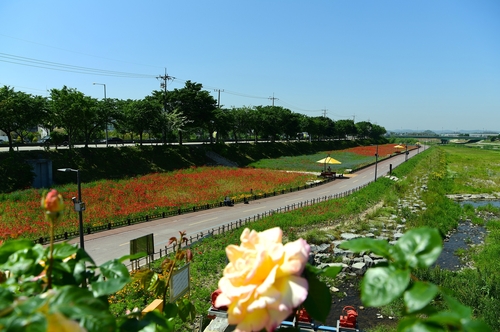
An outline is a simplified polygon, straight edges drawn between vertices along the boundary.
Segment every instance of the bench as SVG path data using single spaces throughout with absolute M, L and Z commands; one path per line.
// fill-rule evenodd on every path
M 320 176 L 322 177 L 329 178 L 335 178 L 336 176 L 336 172 L 332 172 L 324 171 L 326 172 L 321 172 Z

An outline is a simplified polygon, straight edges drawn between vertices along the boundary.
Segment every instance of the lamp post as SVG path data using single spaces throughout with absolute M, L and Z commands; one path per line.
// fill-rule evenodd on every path
M 83 216 L 83 212 L 85 209 L 85 204 L 81 199 L 81 191 L 80 172 L 78 169 L 66 168 L 60 168 L 62 169 L 57 169 L 58 171 L 63 172 L 76 172 L 77 174 L 77 178 L 78 196 L 77 198 L 73 197 L 72 200 L 74 204 L 74 208 L 79 214 L 79 226 L 80 248 L 84 250 L 84 237 Z
M 374 181 L 378 180 L 377 179 L 377 173 L 378 157 L 378 143 L 377 143 L 376 147 L 376 151 L 375 158 L 376 156 L 375 169 L 375 177 Z
M 105 132 L 106 143 L 106 147 L 108 147 L 108 124 L 107 113 L 106 115 Z M 106 103 L 106 84 L 100 83 L 98 83 L 94 82 L 93 85 L 102 85 L 104 88 L 104 100 Z

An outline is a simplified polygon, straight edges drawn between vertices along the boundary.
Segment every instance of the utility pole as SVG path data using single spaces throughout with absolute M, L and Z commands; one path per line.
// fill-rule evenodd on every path
M 171 76 L 167 74 L 166 67 L 164 75 L 160 75 L 156 77 L 158 79 L 164 81 L 160 83 L 160 88 L 161 86 L 164 90 L 163 102 L 164 112 L 166 115 L 167 111 L 167 86 L 168 80 L 172 80 L 176 78 Z M 164 144 L 165 142 L 166 144 L 166 135 L 165 128 L 163 128 L 162 139 Z
M 268 98 L 268 99 L 272 100 L 272 105 L 274 108 L 274 102 L 275 100 L 279 100 L 279 99 L 274 97 L 274 93 L 273 92 L 273 96 Z
M 164 89 L 165 95 L 166 97 L 167 90 L 167 86 L 168 80 L 172 80 L 176 78 L 175 77 L 169 76 L 166 71 L 166 67 L 164 75 L 160 75 L 156 77 L 158 79 L 164 81 L 159 85 Z M 165 100 L 165 112 L 166 110 L 166 98 Z
M 326 119 L 327 109 L 323 109 L 322 111 L 323 113 L 323 117 L 325 117 Z
M 218 103 L 217 106 L 218 104 L 217 108 L 220 108 L 220 93 L 225 91 L 222 89 L 223 90 L 219 89 L 214 89 L 214 91 L 218 92 L 218 100 L 217 98 Z

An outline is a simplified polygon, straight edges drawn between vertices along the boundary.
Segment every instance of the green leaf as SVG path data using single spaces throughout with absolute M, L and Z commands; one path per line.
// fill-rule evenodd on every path
M 308 263 L 307 263 L 305 267 L 306 273 L 312 274 L 315 275 L 323 275 L 334 278 L 342 269 L 342 267 L 336 266 L 329 267 L 321 269 Z
M 467 321 L 463 322 L 462 327 L 465 332 L 492 332 L 493 330 L 486 324 L 482 321 L 478 320 L 465 320 Z
M 338 273 L 342 271 L 342 267 L 340 266 L 331 266 L 321 270 L 321 274 L 328 277 L 333 278 L 335 278 L 338 274 Z
M 423 227 L 417 229 L 413 229 L 407 232 L 399 239 L 395 245 L 398 248 L 402 251 L 407 266 L 414 268 L 425 268 L 431 266 L 439 256 L 442 250 L 442 240 L 438 230 L 433 228 Z
M 46 332 L 48 328 L 46 319 L 44 315 L 40 313 L 31 313 L 28 315 L 11 315 L 5 319 L 1 319 L 0 322 L 3 331 L 10 332 L 24 331 L 35 332 Z M 3 327 L 7 325 L 7 328 Z
M 4 288 L 0 287 L 0 312 L 7 308 L 11 305 L 15 298 L 13 293 L 10 291 Z
M 156 278 L 158 277 L 154 271 L 150 270 L 140 270 L 134 274 L 133 279 L 135 281 L 139 281 L 142 288 L 144 289 L 148 289 L 153 281 L 151 280 L 155 277 Z
M 67 243 L 60 243 L 62 244 L 58 244 L 54 245 L 53 255 L 54 259 L 61 259 L 61 260 L 69 257 L 74 254 L 78 253 L 78 248 L 74 246 Z M 46 249 L 46 255 L 48 256 L 50 249 L 48 246 Z
M 312 318 L 316 320 L 324 323 L 330 311 L 331 303 L 331 296 L 330 291 L 326 284 L 320 281 L 315 274 L 308 273 L 306 269 L 305 276 L 309 284 L 308 295 L 306 299 L 303 304 L 309 314 Z
M 126 260 L 134 260 L 147 256 L 147 253 L 145 252 L 141 252 L 131 255 L 126 255 L 119 258 L 117 260 L 122 263 Z
M 99 281 L 91 283 L 91 289 L 95 297 L 99 297 L 105 295 L 110 295 L 117 292 L 130 282 L 130 278 L 124 277 L 121 278 L 108 279 L 104 281 Z
M 322 270 L 317 267 L 312 265 L 309 263 L 307 263 L 305 267 L 305 269 L 306 273 L 318 275 L 319 274 L 321 274 Z
M 69 317 L 74 318 L 80 318 L 79 316 L 91 315 L 100 316 L 103 311 L 107 311 L 107 304 L 101 300 L 94 297 L 92 293 L 86 289 L 74 286 L 63 286 L 57 290 L 57 292 L 54 297 L 50 298 L 50 308 L 55 311 L 59 311 Z
M 160 312 L 155 310 L 147 313 L 139 320 L 135 318 L 131 318 L 127 319 L 119 325 L 120 329 L 119 330 L 124 332 L 147 331 L 151 330 L 156 331 L 158 326 L 159 327 L 163 328 L 162 331 L 174 331 L 174 322 L 173 318 L 165 318 Z
M 387 241 L 367 238 L 358 238 L 343 242 L 339 246 L 340 248 L 349 250 L 356 253 L 367 251 L 373 252 L 375 254 L 390 259 L 390 251 L 391 245 Z
M 164 308 L 163 313 L 165 317 L 176 317 L 178 313 L 179 308 L 178 307 L 175 303 L 167 303 Z
M 106 278 L 120 278 L 129 277 L 130 275 L 128 270 L 126 266 L 118 260 L 114 258 L 114 260 L 109 261 L 99 266 L 99 269 L 102 275 Z
M 451 296 L 443 293 L 443 297 L 446 303 L 447 303 L 450 310 L 463 318 L 472 318 L 472 310 L 468 307 L 464 305 L 461 304 L 461 303 Z
M 404 292 L 404 296 L 403 296 L 407 312 L 412 313 L 420 310 L 430 303 L 439 291 L 439 288 L 435 285 L 431 283 L 418 281 L 414 283 L 408 291 Z
M 441 327 L 431 324 L 427 323 L 416 317 L 404 317 L 399 323 L 397 327 L 397 332 L 443 332 L 443 329 Z
M 376 267 L 368 269 L 363 279 L 361 286 L 361 301 L 367 306 L 377 307 L 385 305 L 402 295 L 410 281 L 410 271 L 398 269 L 392 266 L 386 267 Z
M 178 314 L 184 323 L 185 322 L 189 320 L 191 321 L 195 319 L 196 315 L 196 311 L 194 305 L 187 299 L 183 299 L 179 301 L 178 302 L 178 310 L 179 308 Z
M 0 264 L 4 263 L 8 260 L 10 255 L 15 252 L 32 248 L 35 244 L 34 245 L 33 241 L 27 240 L 11 240 L 4 242 L 0 247 Z
M 433 315 L 429 316 L 426 322 L 429 322 L 443 326 L 453 327 L 458 328 L 461 326 L 461 317 L 459 314 L 449 311 L 441 311 Z

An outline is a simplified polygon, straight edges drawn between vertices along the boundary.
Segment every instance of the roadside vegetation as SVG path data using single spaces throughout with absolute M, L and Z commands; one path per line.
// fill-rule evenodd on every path
M 461 254 L 472 260 L 473 268 L 454 272 L 436 268 L 417 272 L 418 277 L 453 291 L 455 297 L 462 303 L 472 308 L 475 316 L 482 319 L 494 330 L 500 330 L 500 321 L 496 313 L 500 308 L 500 289 L 499 285 L 500 267 L 496 262 L 500 251 L 500 210 L 491 207 L 479 209 L 488 211 L 489 219 L 480 221 L 477 216 L 480 212 L 468 207 L 462 208 L 444 196 L 453 191 L 455 177 L 450 176 L 449 169 L 455 167 L 456 154 L 466 155 L 470 149 L 459 150 L 453 147 L 436 147 L 418 155 L 394 170 L 393 174 L 401 180 L 396 182 L 383 178 L 348 197 L 329 201 L 302 209 L 275 215 L 256 222 L 251 225 L 251 229 L 262 230 L 279 225 L 283 230 L 287 242 L 302 237 L 313 243 L 322 243 L 334 238 L 339 239 L 340 233 L 347 228 L 353 231 L 382 226 L 378 219 L 382 216 L 396 213 L 401 218 L 405 218 L 408 228 L 418 227 L 426 225 L 438 228 L 443 235 L 455 228 L 460 220 L 470 218 L 483 223 L 489 231 L 484 245 L 474 247 Z M 192 280 L 191 297 L 199 315 L 205 316 L 210 304 L 210 295 L 216 288 L 226 262 L 224 248 L 229 244 L 238 243 L 242 228 L 221 235 L 208 238 L 193 245 L 194 259 L 191 266 Z M 151 294 L 140 294 L 133 284 L 110 299 L 112 309 L 118 312 L 132 309 L 152 300 Z M 418 215 L 397 208 L 398 200 L 405 196 L 413 193 L 415 186 L 424 184 L 428 187 L 421 197 L 427 204 L 427 209 Z M 396 301 L 382 309 L 383 314 L 398 317 L 402 306 L 401 302 Z M 381 325 L 368 331 L 376 332 L 396 331 L 394 326 Z M 329 286 L 340 286 L 337 280 L 328 280 Z M 442 308 L 444 304 L 437 300 L 435 305 Z
M 499 188 L 500 160 L 498 150 L 476 150 L 464 147 L 440 146 L 426 150 L 394 169 L 392 174 L 400 180 L 395 181 L 382 177 L 367 187 L 347 197 L 328 201 L 294 211 L 274 215 L 251 224 L 251 228 L 260 231 L 277 225 L 283 229 L 285 242 L 303 237 L 309 242 L 318 244 L 340 238 L 340 233 L 347 229 L 353 231 L 384 227 L 380 217 L 396 214 L 400 220 L 404 219 L 408 228 L 426 226 L 435 227 L 444 235 L 457 226 L 460 220 L 469 219 L 478 224 L 484 224 L 488 231 L 485 244 L 460 251 L 459 255 L 467 259 L 474 268 L 457 271 L 449 271 L 438 268 L 417 271 L 418 278 L 430 281 L 454 292 L 454 296 L 462 303 L 472 308 L 474 315 L 482 319 L 494 330 L 500 330 L 500 320 L 496 313 L 500 308 L 500 267 L 497 258 L 500 253 L 500 210 L 492 207 L 474 209 L 469 206 L 462 207 L 446 198 L 445 194 L 458 193 L 487 193 L 492 181 Z M 195 305 L 197 314 L 205 317 L 210 304 L 210 295 L 216 288 L 226 262 L 225 246 L 238 243 L 242 228 L 224 234 L 205 239 L 191 246 L 194 258 L 191 264 L 191 299 Z M 136 308 L 140 310 L 153 300 L 153 294 L 142 290 L 136 282 L 109 297 L 111 308 L 116 314 Z M 398 202 L 405 197 L 415 195 L 415 189 L 423 186 L 427 188 L 419 193 L 427 208 L 419 213 L 412 213 L 409 209 L 399 208 Z M 402 305 L 396 301 L 382 309 L 383 314 L 399 317 Z M 12 201 L 23 201 L 22 194 L 18 192 L 2 196 L 2 207 L 7 196 Z M 392 326 L 382 326 L 369 330 L 374 332 L 395 331 Z M 329 286 L 340 286 L 337 280 L 327 280 Z M 190 326 L 178 324 L 178 330 L 190 330 Z M 330 151 L 325 149 L 320 154 L 321 160 Z M 438 300 L 434 303 L 439 309 L 445 305 Z M 301 163 L 290 158 L 288 164 Z M 242 160 L 253 160 L 247 155 Z M 158 261 L 153 264 L 158 267 L 162 263 Z M 303 156 L 297 155 L 295 159 L 300 160 Z
M 281 172 L 263 169 L 214 167 L 199 167 L 165 173 L 156 173 L 125 180 L 114 181 L 107 180 L 85 183 L 82 189 L 82 197 L 86 205 L 84 227 L 97 226 L 141 216 L 194 207 L 222 202 L 226 196 L 240 201 L 242 197 L 284 190 L 294 187 L 302 187 L 309 181 L 318 179 L 315 175 L 305 173 Z M 5 194 L 0 197 L 0 240 L 19 237 L 31 239 L 36 239 L 49 233 L 49 224 L 39 212 L 39 199 L 43 190 L 30 189 L 9 194 Z M 66 209 L 55 229 L 56 234 L 76 231 L 78 227 L 78 214 L 71 209 Z M 78 193 L 75 184 L 55 187 L 65 198 L 77 197 Z

